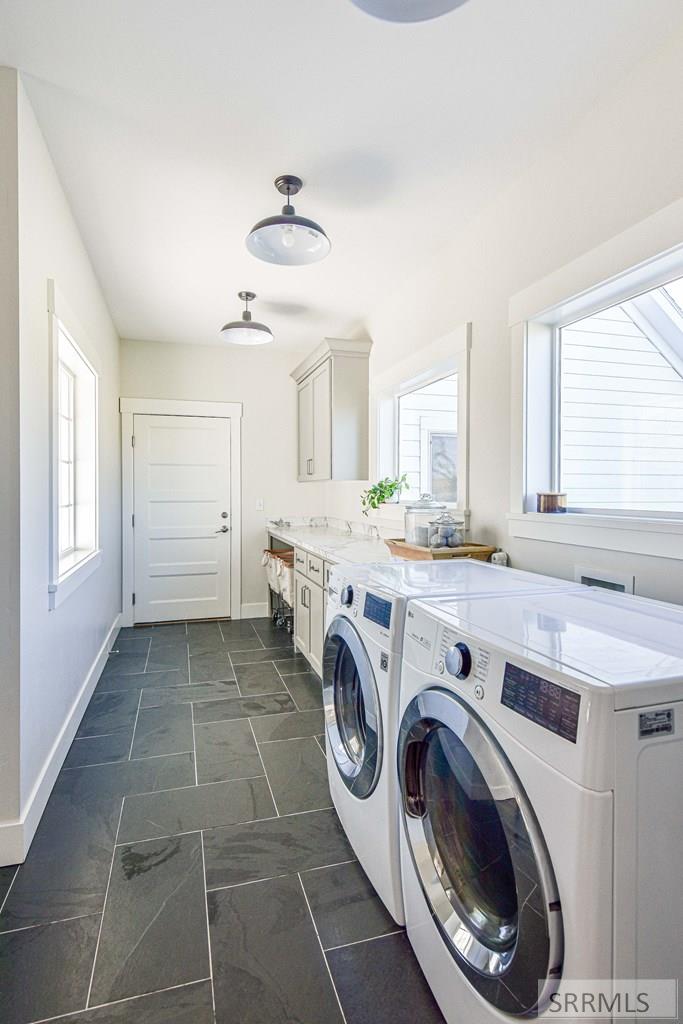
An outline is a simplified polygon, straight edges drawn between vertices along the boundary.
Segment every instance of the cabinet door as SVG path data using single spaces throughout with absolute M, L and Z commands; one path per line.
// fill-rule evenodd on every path
M 309 656 L 310 640 L 310 610 L 307 598 L 310 588 L 306 578 L 298 571 L 295 575 L 295 588 L 296 592 L 294 638 L 296 647 L 307 657 Z
M 332 407 L 331 390 L 331 362 L 328 360 L 311 375 L 312 391 L 313 423 L 313 467 L 312 480 L 326 480 L 332 478 L 332 445 L 331 422 Z
M 322 676 L 322 665 L 324 641 L 324 601 L 323 596 L 324 592 L 322 587 L 313 584 L 308 587 L 307 601 L 309 614 L 310 639 L 309 644 L 309 662 L 316 672 Z
M 305 481 L 310 480 L 313 474 L 314 456 L 313 440 L 314 434 L 314 394 L 312 378 L 308 378 L 298 386 L 298 481 Z

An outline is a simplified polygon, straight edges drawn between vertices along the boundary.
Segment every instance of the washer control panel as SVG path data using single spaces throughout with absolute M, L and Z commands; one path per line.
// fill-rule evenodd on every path
M 462 640 L 455 631 L 445 628 L 438 634 L 436 657 L 433 667 L 439 675 L 443 675 L 456 679 L 470 681 L 475 684 L 483 684 L 487 680 L 490 658 L 489 652 L 481 647 L 474 647 Z

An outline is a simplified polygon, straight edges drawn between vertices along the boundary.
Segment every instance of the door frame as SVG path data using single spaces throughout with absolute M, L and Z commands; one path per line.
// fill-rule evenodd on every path
M 132 440 L 135 415 L 156 415 L 221 418 L 230 420 L 230 521 L 231 525 L 230 544 L 230 618 L 241 619 L 241 424 L 243 405 L 239 402 L 208 402 L 179 400 L 122 398 L 118 400 L 121 419 L 122 514 L 122 605 L 121 626 L 130 626 L 134 624 L 133 596 L 135 579 L 133 516 L 134 512 L 134 453 Z

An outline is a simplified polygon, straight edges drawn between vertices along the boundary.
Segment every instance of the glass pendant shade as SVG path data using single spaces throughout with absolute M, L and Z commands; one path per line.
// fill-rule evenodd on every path
M 252 320 L 249 310 L 245 309 L 241 320 L 230 322 L 224 325 L 220 332 L 222 338 L 230 343 L 245 346 L 255 346 L 269 343 L 274 340 L 272 332 L 266 325 Z M 239 297 L 247 304 L 256 297 L 254 293 L 248 292 L 240 292 Z
M 290 201 L 291 195 L 296 194 L 302 187 L 302 180 L 292 175 L 282 175 L 274 182 L 278 191 L 287 196 L 287 203 L 282 209 L 281 214 L 263 219 L 254 226 L 247 236 L 246 245 L 250 253 L 261 260 L 278 265 L 304 265 L 314 263 L 326 257 L 331 249 L 330 240 L 321 226 L 313 221 L 297 215 Z
M 366 12 L 380 19 L 397 22 L 416 22 L 430 20 L 441 16 L 463 5 L 467 0 L 351 0 L 355 5 Z

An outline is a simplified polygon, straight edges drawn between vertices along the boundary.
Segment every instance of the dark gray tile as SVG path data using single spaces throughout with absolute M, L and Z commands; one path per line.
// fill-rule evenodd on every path
M 324 716 L 322 711 L 314 710 L 313 711 L 299 712 L 270 716 L 266 718 L 256 719 L 251 723 L 257 742 L 287 740 L 295 738 L 315 736 L 324 730 Z
M 223 648 L 231 654 L 243 652 L 263 651 L 263 645 L 257 636 L 246 638 L 229 638 L 224 641 Z
M 208 830 L 204 833 L 207 888 L 238 885 L 247 882 L 332 864 L 353 859 L 354 855 L 334 809 L 326 810 Z
M 180 833 L 189 832 L 274 816 L 276 812 L 266 777 L 217 783 L 125 798 L 118 843 L 127 843 Z
M 220 629 L 223 637 L 226 641 L 230 639 L 238 639 L 253 638 L 257 635 L 251 620 L 228 620 L 220 622 Z
M 114 762 L 128 759 L 131 743 L 131 734 L 127 731 L 114 734 L 90 737 L 76 738 L 73 742 L 64 763 L 64 767 L 68 768 Z
M 85 1006 L 100 920 L 98 915 L 0 934 L 0 1020 L 5 1024 L 22 1024 L 72 1012 Z
M 284 648 L 275 648 L 270 650 L 264 649 L 259 649 L 251 651 L 236 652 L 230 655 L 234 666 L 272 662 L 275 658 L 287 660 L 289 656 Z M 292 650 L 292 657 L 295 655 Z
M 216 700 L 222 700 L 240 695 L 236 682 L 212 682 L 201 684 L 183 685 L 175 687 L 145 687 L 142 691 L 141 709 L 175 704 L 188 703 Z
M 83 737 L 101 735 L 108 735 L 119 732 L 123 732 L 131 736 L 137 712 L 139 699 L 139 691 L 132 690 L 119 693 L 98 693 L 94 694 L 86 711 L 77 732 L 77 737 Z
M 96 689 L 95 693 L 110 692 L 121 692 L 129 690 L 139 690 L 144 687 L 156 688 L 167 687 L 175 687 L 188 684 L 188 671 L 174 670 L 167 671 L 159 671 L 135 675 L 111 676 L 101 677 Z
M 138 674 L 144 672 L 147 661 L 147 651 L 140 653 L 113 653 L 109 655 L 101 676 Z
M 185 675 L 188 675 L 188 643 L 182 639 L 173 643 L 155 648 L 153 646 L 147 663 L 146 672 L 177 670 Z
M 195 834 L 116 847 L 94 972 L 91 1000 L 95 1004 L 147 993 L 209 977 L 209 966 L 202 863 L 201 838 Z
M 296 708 L 289 694 L 285 692 L 268 695 L 249 697 L 239 697 L 226 700 L 206 701 L 194 705 L 194 713 L 195 723 L 200 723 L 218 721 L 224 721 L 261 716 L 275 715 L 285 712 L 294 712 Z
M 25 862 L 21 867 L 0 916 L 0 931 L 99 912 L 102 908 L 123 795 L 194 785 L 194 767 L 192 755 L 185 754 L 147 760 L 65 770 L 59 776 L 42 818 Z
M 116 639 L 123 638 L 134 638 L 138 639 L 145 638 L 150 639 L 153 634 L 153 627 L 149 626 L 150 627 L 123 627 L 120 629 Z
M 323 707 L 322 690 L 321 680 L 312 672 L 286 676 L 286 685 L 297 706 L 301 710 L 309 710 Z
M 264 775 L 263 767 L 248 720 L 224 721 L 195 725 L 195 737 L 197 764 L 197 776 L 200 783 L 216 782 Z
M 382 1019 L 397 1024 L 444 1024 L 444 1020 L 422 973 L 405 934 L 396 934 L 328 952 L 327 956 L 348 1024 L 363 1024 L 377 1019 L 377 1008 L 381 1007 Z
M 14 880 L 18 868 L 18 864 L 13 866 L 0 867 L 0 910 Z
M 284 691 L 286 687 L 271 661 L 267 664 L 260 664 L 236 666 L 235 673 L 240 690 L 243 695 L 267 694 Z
M 226 647 L 222 638 L 219 634 L 210 636 L 194 638 L 189 637 L 189 651 L 190 657 L 200 655 L 226 653 Z
M 214 653 L 194 655 L 190 660 L 190 680 L 192 684 L 213 681 L 230 681 L 236 679 L 227 652 Z
M 134 1024 L 207 1024 L 213 1024 L 214 1019 L 212 1005 L 211 983 L 207 980 L 160 992 L 98 1007 L 81 1013 L 61 1018 L 59 1024 Z
M 178 704 L 139 710 L 132 748 L 132 758 L 153 757 L 166 754 L 173 754 L 192 751 L 194 747 L 191 705 L 186 704 Z
M 309 663 L 305 656 L 299 653 L 297 653 L 287 658 L 282 658 L 281 654 L 277 654 L 273 655 L 276 666 L 281 675 L 286 676 L 311 672 Z
M 192 622 L 188 623 L 187 633 L 189 640 L 197 640 L 203 638 L 209 638 L 218 637 L 222 642 L 223 637 L 220 626 L 217 621 L 209 621 L 203 622 Z
M 259 749 L 279 813 L 288 814 L 328 807 L 332 804 L 329 790 L 326 764 L 316 740 L 312 737 L 260 744 Z
M 289 1024 L 295 1020 L 312 1024 L 341 1024 L 342 1016 L 298 878 L 292 876 L 209 894 L 208 900 L 217 1020 L 227 1024 Z
M 142 655 L 146 657 L 150 647 L 150 637 L 128 637 L 119 635 L 116 640 L 112 648 L 112 652 L 116 652 L 119 654 L 133 654 Z
M 305 872 L 301 877 L 322 944 L 325 949 L 381 936 L 397 931 L 397 925 L 382 903 L 357 860 L 352 862 Z
M 153 647 L 157 647 L 169 642 L 174 642 L 187 636 L 187 627 L 183 621 L 178 623 L 163 623 L 157 624 L 152 627 L 152 633 Z

